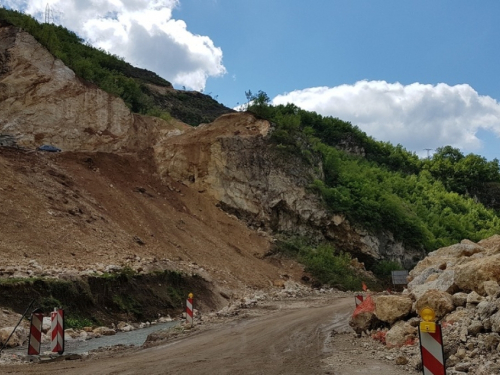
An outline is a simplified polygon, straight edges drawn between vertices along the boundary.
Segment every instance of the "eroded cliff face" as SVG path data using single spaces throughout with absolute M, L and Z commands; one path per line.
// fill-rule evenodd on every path
M 139 149 L 146 149 L 155 143 L 160 134 L 183 126 L 175 123 L 169 124 L 160 119 L 132 114 L 122 100 L 101 90 L 94 85 L 84 82 L 75 76 L 74 72 L 53 56 L 29 34 L 11 26 L 0 27 L 0 114 L 0 133 L 14 136 L 20 146 L 31 148 L 44 144 L 52 144 L 64 150 L 73 151 L 135 152 Z
M 123 101 L 79 79 L 73 72 L 36 42 L 32 36 L 13 27 L 0 27 L 0 134 L 15 138 L 18 145 L 31 148 L 44 144 L 52 144 L 66 151 L 88 152 L 125 153 L 148 158 L 147 163 L 155 165 L 158 174 L 164 182 L 179 181 L 206 196 L 224 210 L 243 220 L 252 228 L 271 233 L 281 232 L 329 239 L 341 250 L 350 252 L 360 260 L 369 263 L 382 258 L 398 260 L 409 267 L 421 255 L 404 247 L 393 239 L 390 233 L 371 234 L 362 229 L 353 227 L 343 216 L 333 216 L 325 210 L 320 199 L 307 188 L 314 179 L 323 177 L 320 161 L 308 163 L 301 156 L 287 153 L 268 142 L 271 126 L 267 121 L 257 119 L 250 113 L 234 113 L 221 116 L 212 123 L 193 128 L 174 120 L 168 123 L 160 119 L 132 114 Z
M 223 115 L 213 123 L 204 125 L 164 141 L 156 153 L 161 176 L 177 179 L 201 192 L 205 192 L 214 197 L 222 208 L 243 220 L 253 228 L 271 232 L 284 232 L 289 234 L 310 236 L 331 241 L 340 249 L 350 252 L 362 261 L 370 263 L 377 259 L 387 259 L 398 260 L 407 266 L 414 264 L 421 255 L 418 251 L 405 248 L 402 244 L 396 241 L 390 233 L 372 234 L 362 229 L 353 227 L 343 216 L 330 214 L 325 208 L 318 196 L 308 191 L 308 187 L 314 179 L 322 178 L 320 161 L 315 166 L 307 162 L 300 156 L 287 153 L 267 141 L 272 127 L 267 121 L 257 119 L 249 113 Z

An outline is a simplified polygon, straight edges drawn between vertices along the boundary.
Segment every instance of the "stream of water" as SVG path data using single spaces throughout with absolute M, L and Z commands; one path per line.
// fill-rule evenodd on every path
M 179 321 L 174 321 L 172 322 L 164 323 L 152 325 L 148 327 L 127 332 L 118 332 L 114 335 L 101 337 L 83 341 L 80 339 L 73 339 L 66 335 L 64 354 L 83 354 L 96 349 L 118 345 L 128 345 L 141 346 L 144 342 L 149 334 L 157 331 L 179 325 Z M 6 354 L 23 356 L 27 354 L 27 342 L 24 346 L 11 349 L 7 349 L 2 352 Z M 50 351 L 50 342 L 41 344 L 41 354 Z

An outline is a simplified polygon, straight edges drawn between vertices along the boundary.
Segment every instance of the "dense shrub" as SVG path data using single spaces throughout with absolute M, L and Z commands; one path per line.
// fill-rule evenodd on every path
M 311 274 L 316 282 L 343 290 L 359 290 L 364 282 L 373 287 L 373 280 L 364 278 L 351 266 L 351 257 L 349 253 L 338 252 L 330 245 L 326 243 L 316 244 L 310 244 L 306 238 L 291 238 L 276 243 L 276 250 L 282 254 L 295 259 L 305 265 L 305 271 Z
M 476 241 L 500 232 L 500 220 L 495 211 L 480 203 L 481 196 L 493 206 L 500 205 L 500 175 L 498 159 L 488 163 L 484 158 L 472 154 L 464 156 L 459 151 L 448 146 L 438 150 L 432 159 L 422 160 L 399 145 L 395 147 L 389 143 L 376 141 L 349 123 L 336 118 L 326 117 L 303 110 L 292 104 L 273 106 L 261 98 L 268 97 L 259 92 L 259 98 L 250 98 L 249 110 L 273 122 L 273 130 L 270 140 L 278 149 L 305 156 L 321 155 L 324 179 L 311 181 L 310 189 L 321 195 L 325 204 L 332 212 L 345 214 L 352 223 L 358 224 L 374 232 L 389 231 L 399 240 L 411 247 L 431 250 L 458 242 L 465 238 Z M 308 162 L 317 158 L 305 157 Z

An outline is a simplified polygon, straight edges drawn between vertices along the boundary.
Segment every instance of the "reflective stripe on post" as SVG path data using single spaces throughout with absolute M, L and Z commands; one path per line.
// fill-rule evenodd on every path
M 419 326 L 420 347 L 421 353 L 423 372 L 424 375 L 446 375 L 446 370 L 444 356 L 441 326 L 439 324 L 435 324 L 435 333 L 423 332 Z
M 64 311 L 61 309 L 55 309 L 55 311 L 51 312 L 51 351 L 59 354 L 63 354 L 64 350 Z
M 192 328 L 194 324 L 193 317 L 193 295 L 194 294 L 190 293 L 186 302 L 186 322 L 191 325 Z
M 28 347 L 28 355 L 40 355 L 41 341 L 42 331 L 43 313 L 33 313 L 31 317 L 30 330 L 29 342 Z

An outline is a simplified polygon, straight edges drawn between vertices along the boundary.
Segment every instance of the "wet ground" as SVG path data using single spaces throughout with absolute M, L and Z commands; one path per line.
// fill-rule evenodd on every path
M 103 336 L 84 341 L 80 339 L 67 338 L 65 341 L 65 347 L 64 354 L 85 354 L 93 350 L 101 348 L 119 345 L 130 346 L 141 346 L 145 341 L 149 334 L 157 331 L 179 325 L 178 321 L 157 324 L 144 328 L 138 329 L 128 332 L 119 332 L 114 335 L 108 336 Z M 16 355 L 22 357 L 27 355 L 27 342 L 25 346 L 12 349 L 5 349 L 2 353 L 7 356 L 12 355 Z M 41 353 L 50 352 L 50 342 L 47 343 L 43 343 L 41 347 Z

